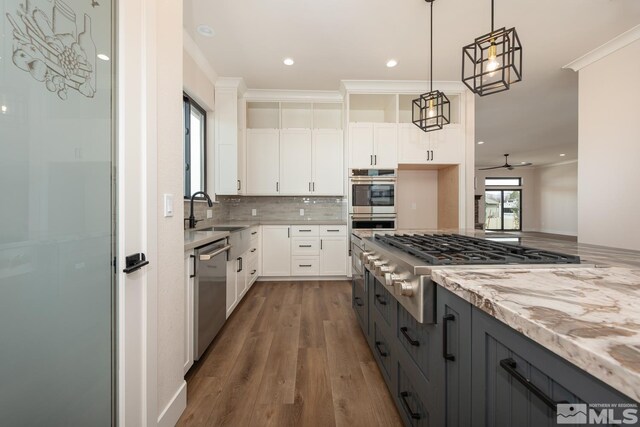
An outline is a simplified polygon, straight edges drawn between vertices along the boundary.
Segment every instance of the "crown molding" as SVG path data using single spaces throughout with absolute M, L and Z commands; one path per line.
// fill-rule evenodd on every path
M 374 93 L 385 94 L 409 94 L 424 93 L 430 91 L 430 82 L 419 80 L 342 80 L 340 83 L 340 90 L 343 94 L 350 93 L 366 93 L 370 94 Z M 469 90 L 462 82 L 454 81 L 433 81 L 433 88 L 444 92 L 455 93 L 463 93 Z
M 640 24 L 634 27 L 579 58 L 562 67 L 564 69 L 571 69 L 576 72 L 584 68 L 626 46 L 637 40 L 640 40 Z
M 183 46 L 184 50 L 188 53 L 205 74 L 212 84 L 215 84 L 218 79 L 218 75 L 217 74 L 203 53 L 189 34 L 186 29 L 183 28 Z
M 247 90 L 247 88 L 243 78 L 235 77 L 219 77 L 215 84 L 215 89 L 226 88 L 233 89 L 237 90 L 238 93 L 241 97 Z
M 275 101 L 308 102 L 312 102 L 343 103 L 343 97 L 339 91 L 326 91 L 304 90 L 282 90 L 260 89 L 248 89 L 245 93 L 244 98 L 248 101 L 262 101 L 266 102 L 270 101 L 277 102 Z

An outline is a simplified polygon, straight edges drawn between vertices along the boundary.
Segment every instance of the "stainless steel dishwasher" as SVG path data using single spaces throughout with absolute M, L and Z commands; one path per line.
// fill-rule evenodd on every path
M 228 252 L 231 246 L 226 239 L 222 239 L 195 250 L 196 262 L 194 298 L 194 359 L 199 360 L 202 355 L 211 343 L 224 324 L 226 319 L 226 267 Z

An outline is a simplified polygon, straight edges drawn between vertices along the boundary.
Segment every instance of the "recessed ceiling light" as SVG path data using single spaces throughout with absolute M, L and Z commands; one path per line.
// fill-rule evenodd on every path
M 102 60 L 105 61 L 109 61 L 110 59 L 107 55 L 103 54 L 99 54 L 98 53 L 97 58 Z
M 561 156 L 559 157 L 564 157 L 567 155 L 563 153 L 559 155 Z
M 0 108 L 0 111 L 4 114 L 6 114 L 8 110 L 7 106 L 6 105 L 2 105 Z
M 198 33 L 204 36 L 209 37 L 213 37 L 215 33 L 213 29 L 210 26 L 206 25 L 201 25 L 197 27 L 197 29 Z
M 288 66 L 290 66 L 294 64 L 296 62 L 291 58 L 285 58 L 283 61 L 284 64 Z
M 478 145 L 482 145 L 486 142 L 482 141 L 478 141 L 477 143 Z
M 391 60 L 387 61 L 386 65 L 388 68 L 392 68 L 398 65 L 398 64 L 397 60 L 393 59 L 389 59 Z
M 521 164 L 525 164 L 528 163 L 524 161 L 522 162 L 521 163 Z

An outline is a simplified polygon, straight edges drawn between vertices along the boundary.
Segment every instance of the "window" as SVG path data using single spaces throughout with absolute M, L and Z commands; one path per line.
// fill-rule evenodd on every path
M 500 190 L 489 190 L 485 191 L 485 229 L 492 231 L 522 231 L 522 226 L 521 218 L 522 214 L 521 204 L 522 198 L 522 190 L 518 189 L 502 189 Z
M 183 97 L 184 111 L 184 117 L 183 121 L 184 127 L 184 198 L 190 198 L 192 194 L 201 191 L 206 191 L 206 111 L 185 94 Z
M 522 179 L 519 177 L 499 177 L 497 178 L 485 178 L 485 186 L 490 186 L 511 187 L 519 187 L 522 183 Z

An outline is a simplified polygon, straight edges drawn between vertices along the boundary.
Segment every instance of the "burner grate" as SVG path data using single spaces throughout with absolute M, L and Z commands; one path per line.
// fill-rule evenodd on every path
M 396 235 L 376 235 L 375 240 L 401 250 L 426 262 L 430 265 L 497 264 L 575 264 L 580 263 L 580 257 L 504 243 L 497 242 L 455 234 L 400 234 Z

